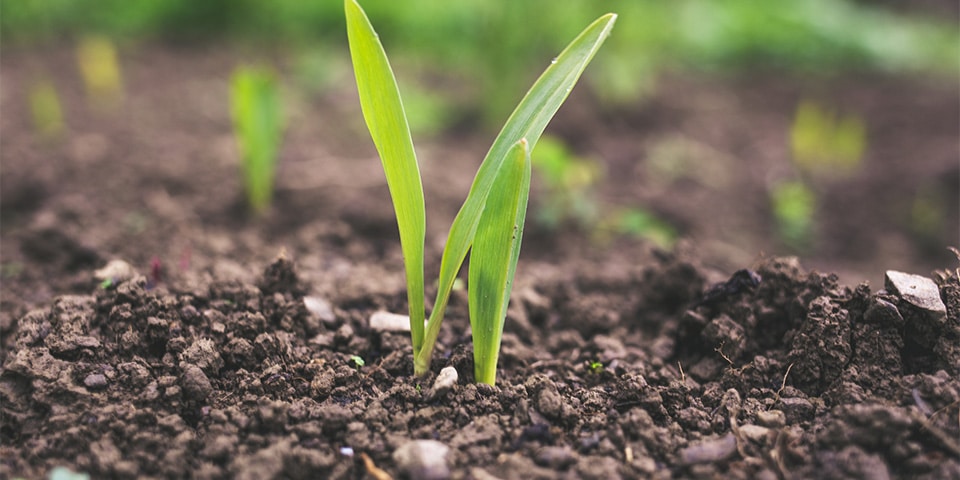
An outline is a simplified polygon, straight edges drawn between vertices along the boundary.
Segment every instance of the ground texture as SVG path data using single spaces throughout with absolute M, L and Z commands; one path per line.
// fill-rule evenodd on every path
M 552 129 L 580 151 L 602 158 L 607 174 L 599 198 L 608 205 L 646 205 L 680 226 L 684 239 L 668 253 L 627 237 L 598 241 L 574 228 L 529 227 L 505 331 L 497 388 L 474 384 L 465 291 L 455 291 L 429 376 L 413 378 L 408 334 L 371 328 L 370 317 L 378 311 L 405 311 L 402 261 L 386 189 L 351 95 L 296 96 L 272 211 L 261 219 L 248 218 L 240 198 L 226 99 L 226 77 L 237 58 L 214 51 L 145 50 L 127 57 L 125 102 L 110 112 L 86 104 L 67 51 L 5 53 L 3 57 L 2 203 L 3 291 L 0 301 L 0 478 L 39 478 L 58 465 L 99 478 L 603 478 L 960 478 L 960 287 L 956 259 L 944 247 L 956 242 L 956 104 L 956 88 L 913 79 L 837 79 L 811 94 L 804 83 L 776 79 L 667 81 L 656 98 L 599 116 L 589 95 L 574 96 Z M 866 115 L 872 130 L 866 170 L 856 177 L 821 185 L 827 202 L 809 260 L 758 254 L 782 250 L 768 224 L 766 177 L 789 163 L 784 138 L 796 100 L 814 94 Z M 429 215 L 427 272 L 436 272 L 445 229 L 464 196 L 487 140 L 456 130 L 421 150 Z M 40 72 L 60 81 L 69 130 L 60 139 L 43 141 L 31 132 L 22 93 Z M 914 199 L 917 191 L 935 191 L 945 206 L 943 231 L 918 232 L 908 227 L 898 199 Z M 645 162 L 667 145 L 689 169 L 666 182 Z M 435 386 L 439 371 L 452 365 L 460 375 L 451 385 Z M 923 274 L 925 280 L 886 270 Z

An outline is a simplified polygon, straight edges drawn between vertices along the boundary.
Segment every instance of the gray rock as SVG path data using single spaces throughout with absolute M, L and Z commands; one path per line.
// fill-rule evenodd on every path
M 756 413 L 757 420 L 760 425 L 772 428 L 780 428 L 786 425 L 786 417 L 783 411 L 779 410 L 770 410 L 768 411 L 760 411 Z
M 430 398 L 438 398 L 447 394 L 456 384 L 458 380 L 458 371 L 452 366 L 447 366 L 441 370 L 435 380 L 430 392 Z
M 559 418 L 562 412 L 563 405 L 563 401 L 556 387 L 553 383 L 549 383 L 541 390 L 537 398 L 537 409 L 544 415 L 554 419 Z
M 409 316 L 405 315 L 396 314 L 384 311 L 377 311 L 370 316 L 369 323 L 371 330 L 377 331 L 410 332 L 410 321 Z
M 89 375 L 85 377 L 84 381 L 84 385 L 89 389 L 100 389 L 105 388 L 108 384 L 107 378 L 104 374 L 100 373 L 95 373 Z
M 567 447 L 553 446 L 546 446 L 537 451 L 535 461 L 538 465 L 555 469 L 565 469 L 577 462 L 577 458 L 576 453 Z
M 946 315 L 946 308 L 940 296 L 939 288 L 932 280 L 926 277 L 889 270 L 886 273 L 885 286 L 888 290 L 896 294 L 903 300 L 931 316 L 935 320 L 943 320 Z
M 392 455 L 400 470 L 410 478 L 429 480 L 444 480 L 450 478 L 451 473 L 446 458 L 449 448 L 443 443 L 433 440 L 412 440 L 399 447 Z
M 109 280 L 116 284 L 122 283 L 136 276 L 137 272 L 130 264 L 122 260 L 115 259 L 110 261 L 102 268 L 94 272 L 94 277 L 98 280 L 102 281 Z
M 213 390 L 211 382 L 201 368 L 195 365 L 188 364 L 183 367 L 183 372 L 180 381 L 181 387 L 187 399 L 202 402 L 211 394 Z
M 334 324 L 336 321 L 336 316 L 330 303 L 326 299 L 315 296 L 305 296 L 303 299 L 305 307 L 310 312 L 326 324 Z
M 685 448 L 680 451 L 680 460 L 683 464 L 688 465 L 707 463 L 712 463 L 727 459 L 737 452 L 737 440 L 731 432 L 722 437 L 716 438 Z

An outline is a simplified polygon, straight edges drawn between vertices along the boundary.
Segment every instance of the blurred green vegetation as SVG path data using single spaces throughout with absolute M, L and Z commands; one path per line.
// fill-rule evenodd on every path
M 798 105 L 790 133 L 792 157 L 794 163 L 803 175 L 817 177 L 840 178 L 854 174 L 860 167 L 863 155 L 867 145 L 865 124 L 861 118 L 855 115 L 840 116 L 837 112 L 806 99 Z
M 273 192 L 278 153 L 280 149 L 284 125 L 283 112 L 278 79 L 272 70 L 266 68 L 245 66 L 236 69 L 231 79 L 231 109 L 235 134 L 241 157 L 241 168 L 248 205 L 255 214 L 263 214 L 270 205 Z
M 795 180 L 780 183 L 775 186 L 770 193 L 773 213 L 775 218 L 781 240 L 788 246 L 796 250 L 802 251 L 810 247 L 814 237 L 815 213 L 817 206 L 816 194 L 803 182 Z
M 652 0 L 568 0 L 559 9 L 555 1 L 539 0 L 515 2 L 415 0 L 365 0 L 364 7 L 391 45 L 391 56 L 408 69 L 451 73 L 476 83 L 477 98 L 482 99 L 488 120 L 500 122 L 516 101 L 512 92 L 523 92 L 545 62 L 585 20 L 613 10 L 621 15 L 617 29 L 588 79 L 599 98 L 614 102 L 643 94 L 655 85 L 656 74 L 665 68 L 724 71 L 754 68 L 822 72 L 856 69 L 917 72 L 955 77 L 960 69 L 960 30 L 954 19 L 901 14 L 849 0 L 796 0 L 789 2 L 758 2 L 754 0 L 682 0 L 667 2 Z M 0 19 L 0 37 L 5 45 L 35 44 L 98 34 L 124 40 L 159 39 L 170 41 L 223 40 L 299 50 L 346 51 L 341 1 L 269 0 L 19 0 L 4 2 Z

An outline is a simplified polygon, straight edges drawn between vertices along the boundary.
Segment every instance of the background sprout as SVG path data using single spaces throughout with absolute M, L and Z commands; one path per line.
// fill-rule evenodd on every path
M 814 217 L 816 206 L 816 197 L 813 191 L 804 183 L 800 181 L 788 181 L 779 184 L 774 187 L 771 193 L 772 208 L 780 236 L 788 246 L 800 249 L 808 247 L 812 241 Z
M 115 46 L 109 38 L 97 35 L 83 38 L 77 49 L 77 60 L 89 99 L 94 105 L 102 107 L 114 107 L 122 101 L 123 93 L 123 82 Z
M 406 272 L 415 372 L 419 377 L 427 372 L 446 306 L 457 275 L 471 247 L 476 248 L 470 269 L 470 280 L 477 283 L 468 286 L 475 345 L 478 380 L 493 384 L 497 358 L 489 353 L 495 344 L 498 351 L 503 318 L 518 257 L 529 184 L 529 154 L 550 120 L 567 97 L 585 68 L 608 35 L 617 16 L 613 14 L 604 15 L 591 24 L 554 59 L 521 101 L 500 132 L 480 166 L 468 195 L 452 224 L 441 261 L 437 296 L 429 319 L 425 326 L 423 269 L 425 218 L 422 185 L 407 120 L 394 75 L 378 36 L 356 0 L 345 0 L 348 39 L 364 118 L 381 158 L 397 217 Z M 492 190 L 497 193 L 489 205 Z
M 532 164 L 539 178 L 543 180 L 545 200 L 539 204 L 536 213 L 536 220 L 549 228 L 558 228 L 566 221 L 572 221 L 581 227 L 589 227 L 599 213 L 593 190 L 598 181 L 602 176 L 602 168 L 600 164 L 590 159 L 580 158 L 559 139 L 548 135 L 543 137 L 532 154 Z
M 231 106 L 234 130 L 241 157 L 241 170 L 243 178 L 245 194 L 248 204 L 255 213 L 263 213 L 269 206 L 272 198 L 278 152 L 284 127 L 283 123 L 281 102 L 276 76 L 272 71 L 263 68 L 241 67 L 234 72 L 231 81 Z
M 29 94 L 29 100 L 32 119 L 34 127 L 38 134 L 46 138 L 54 138 L 60 136 L 64 129 L 63 115 L 59 96 L 53 84 L 47 80 L 42 80 L 32 85 Z
M 790 133 L 791 148 L 793 161 L 802 172 L 808 174 L 820 174 L 835 178 L 849 175 L 859 168 L 866 146 L 866 130 L 862 120 L 854 115 L 841 116 L 837 113 L 810 101 L 804 101 L 798 105 Z

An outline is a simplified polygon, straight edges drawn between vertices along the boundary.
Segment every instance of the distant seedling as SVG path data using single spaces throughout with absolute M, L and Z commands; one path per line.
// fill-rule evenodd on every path
M 241 67 L 234 72 L 231 82 L 231 105 L 234 130 L 241 157 L 241 170 L 246 198 L 249 206 L 255 213 L 262 214 L 269 206 L 272 200 L 278 151 L 280 146 L 284 126 L 280 95 L 276 75 L 271 71 L 263 68 Z
M 627 236 L 645 239 L 662 248 L 670 248 L 676 239 L 677 232 L 670 224 L 648 211 L 638 208 L 624 208 L 598 203 L 595 194 L 595 187 L 603 175 L 602 165 L 592 159 L 578 157 L 559 139 L 545 135 L 532 154 L 532 164 L 535 172 L 543 181 L 544 199 L 538 207 L 536 219 L 546 228 L 555 229 L 565 224 L 571 223 L 590 232 L 594 241 L 605 243 L 617 236 Z
M 83 39 L 77 48 L 77 60 L 87 93 L 88 99 L 98 108 L 114 108 L 123 100 L 123 83 L 121 71 L 115 46 L 109 38 L 102 36 L 90 36 Z
M 602 175 L 602 168 L 597 162 L 577 156 L 559 139 L 548 135 L 543 137 L 531 155 L 533 169 L 543 181 L 545 200 L 538 208 L 536 219 L 549 228 L 556 228 L 566 221 L 570 220 L 584 227 L 589 227 L 598 215 L 598 206 L 593 194 L 593 188 Z
M 815 233 L 817 200 L 816 184 L 848 177 L 860 168 L 867 143 L 865 123 L 856 115 L 844 115 L 806 99 L 798 104 L 790 131 L 790 145 L 793 163 L 797 170 L 798 179 L 783 181 L 773 186 L 770 192 L 771 205 L 780 237 L 786 245 L 801 250 L 809 247 L 814 240 Z
M 814 216 L 816 208 L 816 194 L 802 181 L 788 181 L 776 185 L 771 192 L 772 207 L 780 237 L 788 246 L 798 249 L 803 249 L 809 246 L 812 241 L 814 226 Z
M 53 84 L 47 80 L 41 80 L 31 86 L 29 94 L 30 109 L 34 128 L 36 132 L 46 139 L 60 137 L 64 129 L 64 124 L 60 98 Z
M 810 101 L 803 101 L 798 105 L 790 133 L 791 149 L 794 163 L 804 174 L 837 178 L 846 176 L 854 172 L 859 168 L 866 146 L 866 130 L 862 120 L 854 115 L 841 115 Z
M 445 310 L 459 270 L 469 250 L 471 254 L 468 281 L 469 312 L 474 345 L 475 377 L 478 382 L 494 384 L 504 321 L 519 254 L 529 192 L 531 169 L 530 153 L 549 121 L 569 94 L 585 68 L 608 35 L 617 15 L 607 14 L 588 26 L 548 67 L 513 112 L 482 162 L 466 199 L 452 224 L 441 261 L 437 298 L 425 326 L 424 269 L 425 209 L 421 179 L 408 124 L 395 78 L 382 45 L 367 16 L 356 0 L 344 0 L 348 37 L 363 115 L 381 159 L 397 217 L 405 266 L 415 375 L 421 376 L 429 370 L 431 358 Z

